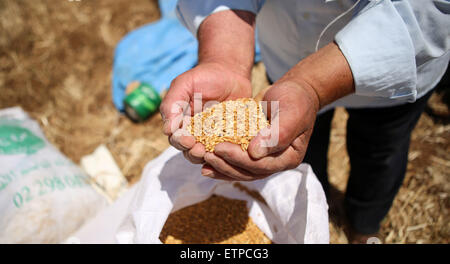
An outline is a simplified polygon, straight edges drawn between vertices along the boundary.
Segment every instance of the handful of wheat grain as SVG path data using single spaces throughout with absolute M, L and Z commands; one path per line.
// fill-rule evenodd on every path
M 261 129 L 266 127 L 270 124 L 262 110 L 261 104 L 253 99 L 249 98 L 243 98 L 241 99 L 233 100 L 222 102 L 204 110 L 203 112 L 195 114 L 192 118 L 187 130 L 195 137 L 196 141 L 205 145 L 206 151 L 213 152 L 216 145 L 222 142 L 230 142 L 240 145 L 243 151 L 246 151 L 251 140 Z

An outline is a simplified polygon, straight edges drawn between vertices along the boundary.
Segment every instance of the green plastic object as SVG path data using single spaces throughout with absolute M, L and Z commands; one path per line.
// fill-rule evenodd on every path
M 125 111 L 129 118 L 136 122 L 140 122 L 144 121 L 157 111 L 162 100 L 159 94 L 150 84 L 144 83 L 140 83 L 138 87 L 125 97 L 124 101 L 125 107 Z

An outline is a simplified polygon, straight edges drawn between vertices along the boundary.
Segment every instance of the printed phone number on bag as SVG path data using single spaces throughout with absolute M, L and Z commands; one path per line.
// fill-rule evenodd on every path
M 16 208 L 21 208 L 24 204 L 33 200 L 34 198 L 43 196 L 47 194 L 52 193 L 56 191 L 62 191 L 68 188 L 77 188 L 82 187 L 87 185 L 85 178 L 82 175 L 76 174 L 74 175 L 66 175 L 62 177 L 57 176 L 49 177 L 45 177 L 42 179 L 35 180 L 31 185 L 26 185 L 22 187 L 19 191 L 14 194 L 12 199 L 14 204 Z

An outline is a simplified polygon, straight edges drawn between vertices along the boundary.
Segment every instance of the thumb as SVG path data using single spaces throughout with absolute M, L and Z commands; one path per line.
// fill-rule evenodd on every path
M 260 130 L 256 137 L 252 139 L 249 145 L 248 152 L 252 158 L 259 159 L 268 155 L 285 150 L 295 139 L 302 131 L 300 119 L 302 115 L 296 106 L 298 103 L 290 97 L 286 97 L 279 91 L 274 91 L 273 89 L 268 91 L 264 99 L 268 101 L 262 101 L 263 108 L 267 109 L 267 115 L 270 119 L 270 126 Z
M 291 122 L 280 121 L 280 112 L 274 116 L 272 111 L 272 115 L 270 127 L 265 128 L 260 131 L 255 138 L 253 138 L 249 145 L 248 152 L 252 158 L 259 159 L 271 154 L 276 153 L 283 150 L 287 148 L 296 137 L 297 133 Z M 289 114 L 288 112 L 284 112 L 282 113 Z
M 163 131 L 165 135 L 169 136 L 173 134 L 182 124 L 184 115 L 190 115 L 190 96 L 188 83 L 182 82 L 181 78 L 176 78 L 172 83 L 170 88 L 167 94 L 164 98 L 160 106 L 160 111 L 164 124 Z
M 259 103 L 262 99 L 263 100 L 264 97 L 266 93 L 272 86 L 270 86 L 272 85 L 268 86 L 262 89 L 254 98 L 254 100 L 258 101 Z

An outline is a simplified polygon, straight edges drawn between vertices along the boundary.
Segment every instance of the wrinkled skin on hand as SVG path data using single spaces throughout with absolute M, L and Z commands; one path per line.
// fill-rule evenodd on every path
M 268 101 L 268 115 L 271 120 L 271 127 L 261 131 L 251 142 L 249 146 L 248 152 L 242 151 L 238 145 L 232 144 L 227 142 L 218 144 L 215 148 L 214 153 L 206 153 L 204 156 L 205 164 L 202 169 L 202 175 L 213 178 L 225 180 L 229 180 L 248 181 L 260 179 L 281 171 L 297 167 L 303 160 L 313 128 L 317 112 L 319 108 L 319 101 L 317 96 L 310 86 L 306 83 L 301 84 L 288 81 L 274 84 L 263 96 L 263 101 Z M 278 101 L 279 105 L 278 109 L 271 109 L 270 104 L 273 101 Z
M 160 107 L 161 114 L 164 121 L 164 126 L 163 131 L 169 138 L 170 144 L 183 152 L 185 157 L 193 163 L 197 164 L 204 163 L 205 147 L 201 144 L 195 142 L 195 138 L 187 132 L 183 126 L 183 120 L 187 121 L 189 116 L 194 115 L 194 94 L 199 93 L 202 97 L 202 102 L 197 105 L 203 105 L 206 103 L 214 101 L 220 102 L 228 100 L 233 100 L 245 97 L 251 97 L 252 88 L 249 78 L 227 68 L 221 64 L 207 62 L 209 63 L 203 63 L 177 77 L 172 83 L 171 86 Z M 202 111 L 203 109 L 196 109 Z

